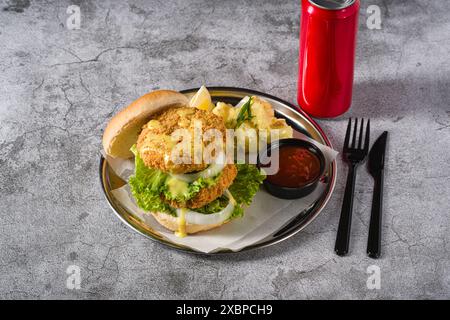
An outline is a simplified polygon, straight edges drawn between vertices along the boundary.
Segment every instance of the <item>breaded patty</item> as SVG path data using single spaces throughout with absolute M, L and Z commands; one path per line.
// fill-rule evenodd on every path
M 184 203 L 171 200 L 163 199 L 166 202 L 173 207 L 178 208 L 189 208 L 193 209 L 202 207 L 207 204 L 211 202 L 223 194 L 226 189 L 232 184 L 237 174 L 237 167 L 233 164 L 227 164 L 222 171 L 220 176 L 216 184 L 208 188 L 204 188 L 200 190 L 198 194 L 193 198 Z
M 201 124 L 202 136 L 208 129 L 216 129 L 220 131 L 223 141 L 225 141 L 226 128 L 222 118 L 216 115 L 211 112 L 188 107 L 172 107 L 154 116 L 144 127 L 138 138 L 137 147 L 138 151 L 146 166 L 158 169 L 165 172 L 177 173 L 185 173 L 203 170 L 209 165 L 203 162 L 203 158 L 200 154 L 198 163 L 194 163 L 194 152 L 185 156 L 187 160 L 182 163 L 175 163 L 171 157 L 172 150 L 184 138 L 175 138 L 172 134 L 179 129 L 187 129 L 191 135 L 191 141 L 190 146 L 193 147 L 194 131 L 195 125 Z

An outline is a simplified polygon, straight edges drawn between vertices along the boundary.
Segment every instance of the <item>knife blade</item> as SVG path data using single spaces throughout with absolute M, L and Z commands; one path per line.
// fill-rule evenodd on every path
M 379 174 L 384 169 L 385 157 L 386 148 L 388 133 L 387 131 L 384 131 L 377 139 L 373 145 L 369 153 L 369 159 L 368 163 L 369 169 L 370 174 L 374 177 Z
M 383 183 L 384 177 L 384 172 L 386 149 L 388 134 L 385 130 L 377 139 L 373 145 L 369 153 L 368 169 L 374 180 L 374 186 L 371 213 L 367 249 L 368 256 L 375 259 L 380 257 L 381 253 L 381 240 L 382 218 Z

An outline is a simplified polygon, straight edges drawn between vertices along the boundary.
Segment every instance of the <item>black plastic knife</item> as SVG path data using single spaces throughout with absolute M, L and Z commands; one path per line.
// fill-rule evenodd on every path
M 369 153 L 368 166 L 369 171 L 374 179 L 374 188 L 371 213 L 367 249 L 368 256 L 375 259 L 380 257 L 381 253 L 381 240 L 382 218 L 382 209 L 383 189 L 384 171 L 385 157 L 388 132 L 384 131 L 378 138 L 373 145 Z

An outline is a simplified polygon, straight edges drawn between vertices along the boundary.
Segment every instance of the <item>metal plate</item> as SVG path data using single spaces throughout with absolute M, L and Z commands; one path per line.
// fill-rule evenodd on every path
M 278 118 L 285 118 L 288 123 L 297 131 L 305 134 L 317 141 L 325 145 L 332 147 L 331 143 L 318 125 L 307 115 L 293 105 L 281 99 L 267 94 L 252 90 L 240 88 L 226 87 L 207 87 L 210 93 L 214 102 L 221 101 L 235 104 L 245 96 L 250 95 L 260 96 L 271 103 Z M 201 254 L 205 254 L 177 244 L 163 238 L 161 235 L 125 209 L 112 195 L 111 190 L 121 187 L 126 183 L 117 176 L 113 172 L 103 157 L 100 157 L 100 180 L 103 192 L 112 209 L 123 222 L 137 232 L 153 240 L 173 248 L 187 252 Z M 336 161 L 333 161 L 326 170 L 325 178 L 326 188 L 320 198 L 307 209 L 301 212 L 293 219 L 272 235 L 250 246 L 243 248 L 240 252 L 269 246 L 285 240 L 296 234 L 312 222 L 323 209 L 329 200 L 334 189 L 336 180 L 336 171 L 337 173 Z M 190 97 L 199 89 L 197 88 L 180 91 Z M 230 253 L 235 253 L 234 251 L 226 250 L 206 254 L 211 255 Z

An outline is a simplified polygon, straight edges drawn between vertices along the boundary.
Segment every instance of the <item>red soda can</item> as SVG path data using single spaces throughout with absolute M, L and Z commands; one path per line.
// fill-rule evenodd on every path
M 302 0 L 299 59 L 298 100 L 299 107 L 314 117 L 325 118 L 336 117 L 344 113 L 349 109 L 351 104 L 355 55 L 356 39 L 358 24 L 358 15 L 360 4 L 360 0 Z

